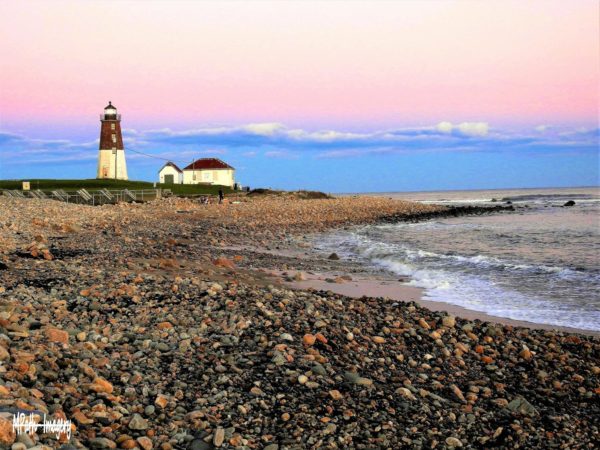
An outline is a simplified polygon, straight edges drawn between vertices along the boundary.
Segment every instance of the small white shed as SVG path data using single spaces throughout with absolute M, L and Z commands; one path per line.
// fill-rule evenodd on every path
M 182 170 L 174 163 L 169 161 L 160 169 L 159 174 L 159 183 L 164 184 L 182 184 L 183 174 Z

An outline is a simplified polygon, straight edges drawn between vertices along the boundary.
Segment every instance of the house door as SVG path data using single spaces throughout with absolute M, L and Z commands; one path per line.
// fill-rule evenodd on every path
M 165 175 L 164 178 L 165 184 L 174 184 L 174 175 L 170 174 L 172 175 Z

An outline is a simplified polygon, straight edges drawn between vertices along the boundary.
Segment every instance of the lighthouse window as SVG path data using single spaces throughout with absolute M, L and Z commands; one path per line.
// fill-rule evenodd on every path
M 116 143 L 116 134 L 112 134 L 112 139 L 113 143 Z
M 115 124 L 113 123 L 111 123 L 111 129 L 114 130 L 115 130 Z

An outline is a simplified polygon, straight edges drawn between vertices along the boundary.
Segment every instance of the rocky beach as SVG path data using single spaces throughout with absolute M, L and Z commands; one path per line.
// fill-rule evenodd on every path
M 438 216 L 485 212 L 476 208 L 455 209 L 383 198 L 355 197 L 312 199 L 260 196 L 219 205 L 171 197 L 142 204 L 121 204 L 96 207 L 45 200 L 0 198 L 0 446 L 15 450 L 57 448 L 198 450 L 218 448 L 275 450 L 322 448 L 390 449 L 411 448 L 551 448 L 572 449 L 597 448 L 600 441 L 600 340 L 597 336 L 460 318 L 399 299 L 343 296 L 328 290 L 291 289 L 289 282 L 303 282 L 308 271 L 344 274 L 331 284 L 350 281 L 356 268 L 346 261 L 311 254 L 306 235 L 363 223 L 425 220 Z M 72 439 L 50 433 L 16 434 L 11 423 L 16 413 L 29 411 L 41 418 L 72 420 Z

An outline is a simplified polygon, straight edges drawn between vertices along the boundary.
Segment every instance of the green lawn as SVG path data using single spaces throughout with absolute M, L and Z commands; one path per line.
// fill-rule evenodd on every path
M 142 181 L 104 180 L 94 179 L 71 180 L 49 179 L 29 179 L 27 180 L 0 180 L 0 189 L 20 190 L 22 187 L 22 181 L 29 181 L 32 190 L 38 189 L 49 192 L 53 190 L 60 189 L 67 191 L 75 191 L 83 188 L 89 191 L 104 189 L 127 189 L 131 190 L 154 189 L 153 183 Z M 234 192 L 228 187 L 213 185 L 209 186 L 205 185 L 191 185 L 159 184 L 157 183 L 156 187 L 166 189 L 170 189 L 174 194 L 179 195 L 218 194 L 219 188 L 223 189 L 224 193 L 229 193 Z

